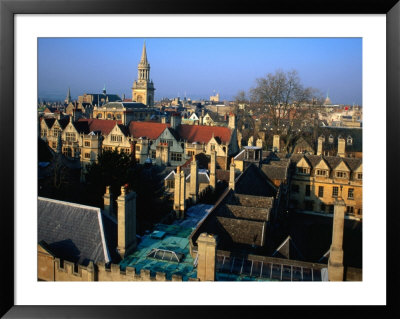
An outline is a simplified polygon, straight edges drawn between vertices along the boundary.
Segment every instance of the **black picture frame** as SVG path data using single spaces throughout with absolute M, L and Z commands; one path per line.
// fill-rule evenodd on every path
M 387 318 L 399 317 L 398 296 L 397 290 L 399 282 L 395 267 L 399 251 L 397 244 L 399 240 L 399 219 L 395 192 L 399 158 L 398 141 L 400 134 L 399 116 L 400 100 L 400 3 L 396 0 L 385 1 L 381 0 L 298 0 L 266 1 L 262 4 L 249 1 L 242 3 L 199 1 L 127 0 L 80 1 L 72 0 L 31 0 L 0 0 L 0 137 L 1 152 L 0 159 L 0 176 L 1 186 L 0 199 L 1 207 L 0 236 L 2 247 L 0 269 L 0 314 L 6 318 L 99 318 L 120 317 L 150 318 L 190 316 L 194 318 L 217 316 L 243 317 L 256 312 L 271 316 L 292 315 L 298 317 L 309 316 L 320 311 L 322 316 L 329 315 L 337 317 L 353 317 L 365 314 Z M 233 13 L 294 14 L 386 14 L 387 28 L 387 100 L 386 163 L 387 191 L 386 206 L 387 228 L 387 277 L 381 279 L 387 282 L 387 305 L 374 307 L 360 306 L 356 307 L 336 306 L 310 308 L 310 307 L 237 307 L 197 307 L 182 306 L 178 307 L 128 306 L 15 306 L 14 273 L 14 206 L 14 137 L 9 134 L 15 130 L 14 104 L 14 14 L 44 14 L 116 14 L 121 13 L 149 14 L 229 14 Z M 377 216 L 384 214 L 385 200 L 382 198 L 382 211 L 376 212 Z M 381 258 L 380 252 L 376 252 L 377 258 Z

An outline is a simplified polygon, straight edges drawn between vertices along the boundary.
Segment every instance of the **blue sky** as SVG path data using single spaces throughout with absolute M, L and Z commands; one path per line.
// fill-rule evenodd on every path
M 327 91 L 334 104 L 362 104 L 362 38 L 145 38 L 39 38 L 38 43 L 38 90 L 39 98 L 55 98 L 64 99 L 69 86 L 73 99 L 84 93 L 100 93 L 105 83 L 108 93 L 124 94 L 130 99 L 132 85 L 137 76 L 137 65 L 140 59 L 144 39 L 146 43 L 148 59 L 151 66 L 150 76 L 154 83 L 156 100 L 165 97 L 186 96 L 194 99 L 207 98 L 215 92 L 219 92 L 222 99 L 233 99 L 239 90 L 247 91 L 255 85 L 255 80 L 279 69 L 286 71 L 297 70 L 304 86 L 311 86 L 321 91 L 326 97 Z

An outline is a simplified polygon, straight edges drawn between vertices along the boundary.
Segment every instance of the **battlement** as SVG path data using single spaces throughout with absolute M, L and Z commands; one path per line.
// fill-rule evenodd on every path
M 95 268 L 93 262 L 90 262 L 88 266 L 84 266 L 76 264 L 72 262 L 64 260 L 64 261 L 59 258 L 54 258 L 54 281 L 95 281 Z

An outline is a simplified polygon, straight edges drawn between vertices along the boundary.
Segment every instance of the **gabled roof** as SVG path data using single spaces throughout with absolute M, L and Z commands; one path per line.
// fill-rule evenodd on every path
M 78 123 L 83 123 L 87 122 L 87 126 L 85 129 L 85 124 L 78 124 L 79 129 L 87 130 L 88 128 L 89 132 L 87 133 L 94 131 L 99 131 L 104 135 L 108 135 L 111 131 L 118 123 L 119 122 L 115 120 L 111 120 L 91 119 L 80 119 L 79 118 Z M 77 129 L 78 130 L 77 126 L 75 126 Z
M 227 144 L 229 143 L 231 136 L 231 130 L 226 127 L 213 126 L 193 125 L 187 125 L 181 124 L 178 129 L 178 133 L 180 137 L 188 142 L 208 143 L 212 137 L 219 138 L 222 143 Z
M 55 122 L 55 118 L 44 118 L 44 121 L 46 125 L 50 130 Z
M 98 262 L 107 262 L 111 261 L 107 240 L 104 229 L 105 219 L 99 208 L 87 206 L 40 197 L 38 199 L 38 242 L 44 241 L 52 252 L 59 258 L 84 265 L 88 265 L 89 261 Z
M 141 122 L 131 121 L 129 124 L 129 132 L 132 137 L 137 138 L 142 137 L 146 137 L 153 140 L 157 139 L 165 129 L 166 128 L 170 126 L 170 124 L 159 123 L 149 122 Z
M 297 247 L 291 237 L 292 236 L 288 236 L 274 252 L 271 257 L 286 258 L 284 259 L 298 260 L 302 260 L 304 259 L 303 255 Z
M 318 127 L 318 136 L 325 135 L 325 141 L 323 144 L 323 149 L 327 151 L 332 150 L 336 150 L 338 145 L 338 137 L 340 136 L 345 139 L 346 143 L 345 148 L 346 152 L 362 152 L 362 128 L 353 128 L 331 127 Z M 334 139 L 333 143 L 329 143 L 328 139 L 331 134 Z M 351 145 L 347 143 L 347 138 L 350 136 L 352 139 L 352 143 Z
M 302 154 L 293 154 L 290 159 L 292 163 L 296 163 L 297 164 L 303 157 L 307 159 L 311 165 L 311 168 L 315 168 L 321 160 L 321 158 L 323 158 L 331 169 L 334 169 L 343 161 L 349 168 L 352 171 L 356 170 L 362 163 L 362 159 L 360 158 L 354 158 L 334 156 L 309 155 L 309 154 L 304 155 Z
M 239 194 L 245 194 L 249 195 L 260 196 L 275 197 L 277 192 L 276 187 L 272 184 L 261 170 L 253 164 L 250 164 L 240 176 L 236 179 L 235 186 L 235 192 Z

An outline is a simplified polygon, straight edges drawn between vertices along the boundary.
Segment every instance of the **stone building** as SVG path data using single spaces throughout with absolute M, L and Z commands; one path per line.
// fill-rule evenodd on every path
M 316 154 L 319 155 L 335 156 L 337 155 L 347 157 L 353 157 L 362 158 L 362 128 L 350 128 L 328 127 L 318 127 L 318 137 L 316 150 L 317 150 Z
M 313 211 L 333 214 L 334 210 L 334 202 L 338 197 L 342 197 L 346 206 L 346 215 L 358 218 L 362 218 L 362 160 L 359 158 L 354 158 L 335 156 L 310 155 L 296 154 L 291 156 L 291 160 L 293 168 L 291 186 L 291 203 L 292 207 L 300 210 Z

